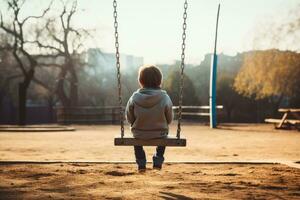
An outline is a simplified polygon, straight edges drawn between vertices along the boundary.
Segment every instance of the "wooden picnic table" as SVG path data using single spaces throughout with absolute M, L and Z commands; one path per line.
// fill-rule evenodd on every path
M 283 113 L 283 115 L 281 119 L 265 119 L 265 122 L 272 123 L 276 124 L 275 125 L 275 128 L 281 129 L 284 128 L 291 128 L 289 127 L 294 126 L 299 130 L 300 128 L 300 109 L 296 108 L 281 108 L 277 111 Z M 293 119 L 289 118 L 292 117 L 293 117 Z

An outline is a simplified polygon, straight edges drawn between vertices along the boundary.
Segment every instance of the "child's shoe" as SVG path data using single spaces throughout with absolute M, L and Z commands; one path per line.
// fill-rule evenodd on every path
M 162 169 L 162 165 L 164 161 L 164 158 L 162 157 L 160 157 L 155 154 L 153 157 L 153 169 L 156 169 L 161 170 Z
M 138 166 L 138 170 L 141 174 L 142 173 L 146 171 L 146 166 Z
M 138 165 L 138 170 L 139 172 L 143 172 L 146 171 L 146 159 L 136 159 L 137 167 Z
M 160 170 L 162 169 L 162 165 L 157 165 L 153 164 L 153 169 Z

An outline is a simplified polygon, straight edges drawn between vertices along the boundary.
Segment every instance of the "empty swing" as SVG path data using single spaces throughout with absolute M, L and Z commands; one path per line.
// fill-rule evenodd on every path
M 118 36 L 119 36 L 118 32 L 117 9 L 117 0 L 113 0 L 114 16 L 115 42 L 116 56 L 117 79 L 118 81 L 118 97 L 120 113 L 120 119 L 121 135 L 114 138 L 114 144 L 117 146 L 175 146 L 182 147 L 186 146 L 186 139 L 180 136 L 181 130 L 182 109 L 183 89 L 184 72 L 185 64 L 185 48 L 186 32 L 187 6 L 187 0 L 184 1 L 183 25 L 182 42 L 181 65 L 180 66 L 181 72 L 179 93 L 180 91 L 179 100 L 178 117 L 177 132 L 176 136 L 168 135 L 167 137 L 154 139 L 137 139 L 132 136 L 124 134 L 124 115 L 122 105 L 121 81 L 120 64 L 120 58 L 119 47 Z

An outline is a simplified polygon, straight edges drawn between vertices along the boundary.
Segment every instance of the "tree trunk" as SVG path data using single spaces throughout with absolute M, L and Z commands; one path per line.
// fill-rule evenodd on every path
M 25 90 L 27 90 L 24 84 L 24 82 L 20 83 L 19 84 L 19 105 L 18 120 L 18 124 L 21 125 L 25 125 L 26 123 L 26 95 L 27 91 Z
M 78 79 L 77 74 L 73 66 L 71 66 L 67 68 L 69 69 L 63 68 L 61 71 L 59 75 L 59 79 L 57 87 L 57 93 L 60 100 L 64 108 L 65 107 L 74 107 L 78 105 L 78 98 L 79 100 L 78 93 Z M 65 79 L 68 71 L 69 73 L 70 71 L 71 78 L 70 82 L 69 95 L 66 94 L 65 87 Z
M 27 91 L 32 80 L 34 76 L 34 69 L 30 69 L 23 82 L 19 83 L 19 92 L 18 90 L 19 96 L 19 107 L 18 124 L 21 125 L 26 125 L 26 121 L 27 117 L 26 106 L 27 95 Z
M 64 87 L 65 78 L 67 73 L 67 69 L 63 68 L 62 68 L 61 72 L 60 70 L 59 78 L 57 86 L 57 94 L 59 99 L 63 106 L 64 107 L 69 107 L 70 105 L 70 101 L 65 92 Z
M 53 123 L 55 121 L 54 116 L 54 111 L 53 107 L 55 103 L 54 104 L 54 99 L 52 95 L 51 95 L 47 98 L 48 108 L 48 119 L 50 123 Z
M 78 104 L 78 80 L 76 72 L 72 67 L 70 71 L 71 73 L 71 79 L 70 96 L 70 101 L 71 107 L 76 107 Z

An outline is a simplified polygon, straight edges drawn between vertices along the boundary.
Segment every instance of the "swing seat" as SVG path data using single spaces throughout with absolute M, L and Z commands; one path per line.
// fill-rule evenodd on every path
M 152 139 L 138 139 L 133 137 L 129 135 L 125 135 L 123 138 L 119 136 L 115 137 L 114 141 L 114 145 L 117 146 L 168 146 L 185 147 L 186 145 L 186 140 L 185 138 L 181 138 L 179 139 L 175 136 L 168 136 L 164 138 Z

